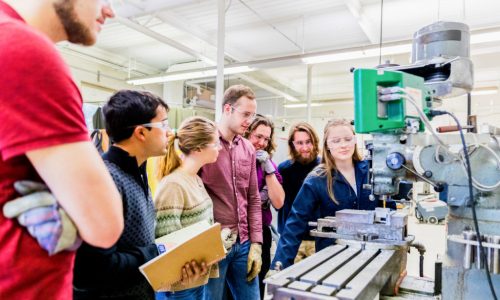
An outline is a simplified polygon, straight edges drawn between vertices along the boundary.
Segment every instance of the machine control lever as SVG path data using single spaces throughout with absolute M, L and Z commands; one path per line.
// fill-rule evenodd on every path
M 431 181 L 425 177 L 419 174 L 413 170 L 409 168 L 403 164 L 402 167 L 406 170 L 414 175 L 420 179 L 426 182 L 432 186 L 433 186 L 435 191 L 437 192 L 441 192 L 444 188 L 444 186 L 440 183 L 435 183 Z

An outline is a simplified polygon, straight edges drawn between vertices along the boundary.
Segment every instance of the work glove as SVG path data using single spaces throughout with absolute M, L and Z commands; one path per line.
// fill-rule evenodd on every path
M 229 228 L 223 228 L 221 231 L 221 237 L 224 247 L 226 250 L 226 255 L 230 252 L 232 247 L 236 241 L 237 237 L 237 234 L 232 232 Z
M 76 227 L 68 215 L 59 205 L 45 184 L 32 181 L 18 181 L 14 183 L 15 190 L 22 196 L 6 203 L 3 208 L 4 216 L 8 218 L 17 218 L 20 225 L 26 227 L 31 236 L 37 240 L 40 246 L 44 249 L 51 255 L 55 254 L 64 250 L 74 251 L 80 246 L 82 241 L 78 235 Z
M 276 169 L 272 163 L 268 152 L 264 150 L 257 150 L 256 152 L 256 156 L 257 162 L 259 162 L 265 174 L 274 174 L 276 171 Z
M 262 263 L 262 247 L 260 244 L 256 243 L 251 243 L 247 261 L 247 281 L 249 282 L 253 280 L 259 273 L 261 269 Z
M 261 207 L 263 210 L 267 210 L 270 206 L 271 201 L 270 200 L 268 193 L 268 188 L 267 186 L 268 185 L 264 186 L 260 192 L 259 192 L 261 200 Z
M 267 151 L 263 150 L 257 150 L 256 153 L 256 158 L 257 162 L 262 163 L 260 164 L 267 162 L 265 161 L 269 160 L 269 153 Z

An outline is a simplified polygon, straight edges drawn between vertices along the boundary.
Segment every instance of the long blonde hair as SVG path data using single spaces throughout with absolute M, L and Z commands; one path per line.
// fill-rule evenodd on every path
M 327 143 L 328 133 L 331 128 L 339 126 L 345 126 L 350 128 L 355 135 L 355 132 L 352 126 L 350 121 L 345 119 L 331 119 L 326 125 L 324 129 L 323 146 L 324 151 L 322 153 L 321 159 L 321 163 L 315 169 L 313 174 L 317 176 L 326 176 L 327 180 L 327 188 L 328 194 L 330 198 L 335 204 L 339 204 L 334 195 L 333 190 L 333 177 L 332 173 L 337 170 L 334 158 L 330 153 Z M 352 156 L 352 162 L 358 162 L 362 160 L 362 157 L 358 150 L 357 146 L 355 144 L 354 152 Z
M 184 155 L 188 155 L 193 151 L 200 150 L 202 149 L 212 142 L 217 130 L 215 123 L 205 117 L 195 116 L 187 119 L 182 122 L 178 130 L 174 134 L 170 136 L 167 148 L 167 153 L 159 160 L 158 177 L 160 179 L 170 174 L 180 166 L 182 161 L 175 147 L 175 140 L 178 139 L 178 148 Z

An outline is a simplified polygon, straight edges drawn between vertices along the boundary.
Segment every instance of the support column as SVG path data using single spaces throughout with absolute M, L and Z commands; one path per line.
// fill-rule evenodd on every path
M 218 0 L 218 22 L 217 45 L 217 66 L 216 89 L 216 99 L 215 104 L 216 108 L 215 121 L 218 122 L 222 114 L 222 105 L 224 89 L 224 60 L 225 38 L 225 0 Z
M 312 109 L 311 105 L 311 101 L 312 77 L 312 69 L 313 65 L 312 64 L 308 64 L 310 65 L 307 65 L 307 122 L 310 123 L 311 121 Z

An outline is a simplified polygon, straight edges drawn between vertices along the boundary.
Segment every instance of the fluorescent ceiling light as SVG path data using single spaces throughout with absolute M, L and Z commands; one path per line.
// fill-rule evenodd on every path
M 137 85 L 153 84 L 174 81 L 193 79 L 209 77 L 213 77 L 217 75 L 217 68 L 206 68 L 208 69 L 193 71 L 185 71 L 151 77 L 136 79 L 132 79 L 127 81 L 128 84 Z M 224 75 L 228 75 L 248 72 L 256 70 L 247 66 L 235 66 L 233 67 L 224 68 Z
M 285 104 L 284 107 L 287 108 L 302 108 L 307 107 L 307 103 L 297 103 L 295 104 Z M 311 107 L 319 107 L 325 105 L 322 103 L 311 103 Z
M 480 88 L 472 90 L 471 93 L 472 96 L 486 95 L 490 95 L 497 94 L 498 92 L 498 88 L 494 87 L 490 88 Z
M 328 62 L 342 61 L 358 59 L 371 57 L 375 57 L 379 56 L 380 52 L 380 48 L 370 48 L 362 50 L 348 51 L 329 54 L 306 57 L 302 58 L 302 61 L 306 64 L 314 64 Z M 382 55 L 392 55 L 396 54 L 409 53 L 411 50 L 411 44 L 400 44 L 402 45 L 388 46 L 382 47 Z

